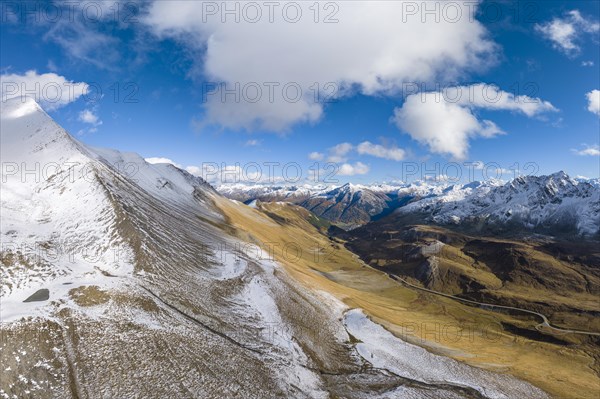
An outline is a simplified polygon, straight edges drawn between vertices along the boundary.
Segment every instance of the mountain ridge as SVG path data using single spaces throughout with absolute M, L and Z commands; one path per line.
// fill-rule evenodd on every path
M 497 209 L 489 221 L 500 225 L 510 223 L 520 225 L 527 230 L 552 232 L 552 226 L 559 223 L 580 235 L 593 236 L 598 234 L 600 221 L 600 187 L 595 180 L 571 179 L 565 172 L 561 171 L 547 176 L 521 176 L 507 182 L 495 180 L 485 181 L 475 181 L 463 184 L 435 183 L 418 182 L 405 184 L 364 186 L 346 184 L 338 187 L 322 186 L 247 186 L 241 185 L 216 187 L 218 191 L 229 198 L 248 203 L 255 200 L 266 202 L 283 201 L 297 204 L 334 223 L 353 228 L 378 219 L 392 212 L 421 214 L 426 222 L 452 225 L 467 221 L 476 223 L 475 217 L 486 218 L 483 200 L 488 195 L 495 200 L 486 204 L 490 209 L 494 204 Z M 568 202 L 569 197 L 578 203 L 571 206 L 575 214 L 569 216 L 567 208 L 550 210 L 554 204 Z M 524 214 L 531 209 L 535 214 L 527 219 Z M 526 219 L 522 224 L 517 217 Z M 527 202 L 517 194 L 526 196 Z M 550 226 L 539 230 L 538 226 Z M 501 213 L 506 213 L 506 217 L 501 217 Z

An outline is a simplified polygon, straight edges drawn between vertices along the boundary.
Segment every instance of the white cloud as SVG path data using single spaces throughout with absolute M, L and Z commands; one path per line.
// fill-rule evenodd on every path
M 407 97 L 402 107 L 396 108 L 392 119 L 399 129 L 410 135 L 413 139 L 428 146 L 432 153 L 448 154 L 457 159 L 461 160 L 467 157 L 470 140 L 477 137 L 489 138 L 505 133 L 493 122 L 489 120 L 479 120 L 474 113 L 474 109 L 509 110 L 522 113 L 530 117 L 545 112 L 558 111 L 550 103 L 539 99 L 525 96 L 517 96 L 500 90 L 495 86 L 480 84 L 475 85 L 449 88 L 441 92 L 430 92 L 411 95 Z
M 380 158 L 392 160 L 396 161 L 400 161 L 404 159 L 406 154 L 404 150 L 395 146 L 387 147 L 369 142 L 370 141 L 366 141 L 361 143 L 357 146 L 357 152 L 362 155 L 365 154 Z
M 586 97 L 588 101 L 588 105 L 587 110 L 595 114 L 600 116 L 600 90 L 593 90 L 586 94 Z
M 545 112 L 553 112 L 558 111 L 550 102 L 541 100 L 540 98 L 534 98 L 524 95 L 520 95 L 516 96 L 512 93 L 501 90 L 496 86 L 492 84 L 479 83 L 468 86 L 464 86 L 450 87 L 443 90 L 441 94 L 443 101 L 454 103 L 464 106 L 493 110 L 508 110 L 522 113 L 529 117 L 535 116 Z
M 594 66 L 594 62 L 590 60 L 591 61 L 582 61 L 581 66 L 587 67 L 591 67 Z
M 41 40 L 50 41 L 62 48 L 65 54 L 75 60 L 81 60 L 100 68 L 113 69 L 119 64 L 120 57 L 118 47 L 124 40 L 108 32 L 103 23 L 117 23 L 120 29 L 136 21 L 136 14 L 141 5 L 134 4 L 139 0 L 124 1 L 120 0 L 85 0 L 79 1 L 55 0 L 47 2 L 43 7 L 29 6 L 25 9 L 20 5 L 14 8 L 3 9 L 2 22 L 15 25 L 22 24 L 27 27 L 27 31 Z M 56 72 L 56 65 L 53 60 L 49 60 L 47 66 L 49 70 Z M 142 43 L 139 39 L 136 44 L 140 47 Z M 114 30 L 114 24 L 109 31 Z
M 600 156 L 600 146 L 596 145 L 584 145 L 584 148 L 579 150 L 573 149 L 572 150 L 574 153 L 580 156 Z
M 434 94 L 429 92 L 426 96 L 426 101 L 422 102 L 419 96 L 409 96 L 402 107 L 395 109 L 393 118 L 398 128 L 409 134 L 414 140 L 428 146 L 431 152 L 451 155 L 457 159 L 466 159 L 470 139 L 478 136 L 489 137 L 504 133 L 490 121 L 479 122 L 470 109 L 456 104 L 433 100 Z
M 262 170 L 253 166 L 243 165 L 238 164 L 232 165 L 220 164 L 210 162 L 204 163 L 200 166 L 188 166 L 184 169 L 189 173 L 196 176 L 201 177 L 209 183 L 216 186 L 227 184 L 243 183 L 247 184 L 264 183 L 280 183 L 286 180 L 284 176 L 280 176 L 273 174 L 269 174 L 266 170 Z
M 123 28 L 128 20 L 132 23 L 137 17 L 131 13 L 135 11 L 131 6 L 140 8 L 131 2 L 124 4 L 119 4 L 119 0 L 114 2 L 105 0 L 95 1 L 84 0 L 76 2 L 62 1 L 53 1 L 58 16 L 55 20 L 44 14 L 34 16 L 40 27 L 47 29 L 42 39 L 51 41 L 62 48 L 66 55 L 73 60 L 83 61 L 98 68 L 110 70 L 116 69 L 121 65 L 120 60 L 119 47 L 124 40 L 104 31 L 102 22 L 118 22 Z M 33 8 L 42 14 L 43 8 Z M 138 48 L 142 42 L 137 42 Z
M 485 163 L 482 161 L 475 161 L 471 163 L 472 165 L 475 170 L 483 170 L 485 166 Z
M 0 75 L 0 80 L 2 101 L 12 98 L 29 96 L 34 98 L 46 111 L 52 111 L 69 104 L 88 92 L 88 86 L 86 83 L 69 81 L 65 77 L 52 73 L 38 74 L 34 69 L 21 74 L 4 74 Z
M 345 163 L 340 166 L 337 175 L 344 176 L 363 175 L 368 173 L 370 169 L 369 166 L 364 164 L 360 162 L 357 162 L 353 164 Z
M 499 177 L 502 175 L 511 174 L 519 171 L 515 170 L 506 169 L 501 167 L 495 162 L 485 163 L 482 161 L 476 161 L 472 162 L 463 164 L 472 166 L 474 170 L 480 170 L 485 171 L 483 176 L 487 179 L 492 171 Z
M 185 169 L 187 172 L 195 176 L 202 177 L 203 173 L 202 168 L 201 168 L 197 166 L 187 166 Z
M 308 156 L 309 159 L 312 160 L 319 161 L 324 159 L 324 154 L 319 152 L 318 152 L 314 151 L 316 152 L 311 152 Z
M 367 155 L 390 160 L 399 161 L 405 158 L 406 154 L 404 150 L 393 145 L 387 147 L 379 144 L 374 144 L 368 141 L 364 141 L 355 146 L 347 141 L 336 145 L 328 149 L 327 162 L 336 163 L 344 163 L 346 164 L 341 166 L 347 171 L 352 165 L 345 163 L 349 160 L 349 155 L 353 150 L 360 155 Z M 325 158 L 325 154 L 318 152 L 313 152 L 309 154 L 309 159 L 314 160 L 322 160 Z M 358 170 L 361 170 L 360 165 L 364 166 L 365 165 L 359 162 L 354 165 L 359 165 Z
M 357 91 L 369 95 L 398 93 L 406 82 L 452 81 L 469 70 L 481 70 L 494 60 L 496 47 L 487 37 L 487 30 L 474 17 L 477 6 L 468 2 L 453 2 L 454 9 L 448 11 L 455 19 L 428 17 L 423 24 L 421 12 L 407 16 L 407 5 L 421 7 L 417 3 L 405 1 L 382 2 L 356 1 L 330 3 L 339 9 L 336 14 L 337 23 L 323 23 L 322 19 L 332 10 L 322 11 L 320 23 L 315 23 L 310 2 L 278 3 L 274 11 L 274 22 L 269 22 L 269 11 L 263 7 L 259 22 L 250 23 L 243 19 L 237 24 L 231 15 L 206 15 L 207 1 L 153 1 L 142 21 L 160 38 L 173 38 L 197 56 L 195 69 L 190 75 L 217 82 L 225 82 L 230 90 L 240 83 L 241 102 L 231 95 L 223 99 L 222 92 L 206 96 L 204 122 L 234 129 L 263 129 L 273 131 L 284 131 L 296 123 L 316 123 L 323 116 L 323 104 L 314 97 L 341 97 Z M 301 4 L 302 16 L 297 23 L 286 22 L 281 15 L 287 4 Z M 248 101 L 248 97 L 254 98 L 255 86 L 250 96 L 244 96 L 243 86 L 256 81 L 263 94 L 255 102 Z M 288 89 L 288 101 L 281 93 L 286 84 L 296 85 Z M 271 98 L 269 88 L 264 84 L 271 82 L 277 84 Z M 294 87 L 302 91 L 296 100 Z M 439 9 L 448 7 L 445 2 L 439 2 Z M 225 3 L 211 2 L 218 9 Z M 228 22 L 222 23 L 222 17 L 226 17 Z
M 179 168 L 183 167 L 179 164 L 168 158 L 160 157 L 148 157 L 150 158 L 145 158 L 145 161 L 151 164 L 170 164 L 175 166 Z
M 81 122 L 93 125 L 94 126 L 98 126 L 102 124 L 102 122 L 97 115 L 94 110 L 86 109 L 79 113 L 79 117 L 78 118 Z
M 347 154 L 354 148 L 352 144 L 345 142 L 336 145 L 330 148 L 329 151 L 328 162 L 335 162 L 333 163 L 345 162 L 347 159 Z
M 556 49 L 570 56 L 578 55 L 581 49 L 579 43 L 581 36 L 585 33 L 597 33 L 600 29 L 600 23 L 584 18 L 578 10 L 573 10 L 566 13 L 563 18 L 555 18 L 551 21 L 543 24 L 536 24 L 534 29 L 545 38 L 551 41 Z

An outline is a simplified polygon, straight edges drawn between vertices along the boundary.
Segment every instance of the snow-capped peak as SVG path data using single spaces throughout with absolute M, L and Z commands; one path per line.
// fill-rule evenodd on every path
M 27 96 L 21 96 L 8 99 L 0 102 L 0 109 L 3 119 L 17 119 L 36 112 L 42 113 L 47 115 L 43 110 L 39 104 L 31 97 Z
M 453 186 L 449 187 L 440 195 L 420 200 L 399 209 L 399 213 L 419 212 L 426 213 L 432 222 L 446 224 L 460 224 L 475 221 L 484 221 L 489 224 L 502 225 L 510 222 L 532 230 L 550 231 L 554 233 L 568 233 L 573 230 L 580 234 L 593 235 L 598 233 L 600 226 L 600 188 L 587 182 L 579 182 L 569 177 L 565 172 L 561 171 L 547 176 L 521 176 L 503 185 L 498 185 L 494 182 L 474 185 L 470 184 L 461 187 Z
M 26 292 L 42 282 L 54 292 L 53 297 L 61 296 L 79 284 L 109 284 L 106 275 L 117 276 L 130 275 L 133 269 L 132 250 L 119 228 L 123 221 L 123 210 L 114 196 L 117 190 L 133 198 L 133 192 L 137 193 L 133 203 L 140 198 L 149 203 L 168 203 L 171 209 L 189 209 L 192 213 L 213 221 L 222 221 L 222 215 L 212 207 L 206 197 L 212 195 L 212 188 L 202 180 L 170 165 L 150 165 L 140 155 L 109 150 L 89 148 L 72 137 L 61 127 L 31 98 L 13 98 L 2 103 L 0 118 L 2 171 L 0 234 L 2 238 L 1 253 L 14 260 L 10 268 L 0 269 L 0 288 L 3 306 L 2 319 L 16 317 L 20 311 L 31 314 L 39 304 L 22 304 Z M 4 308 L 10 309 L 13 304 L 15 308 L 9 313 Z

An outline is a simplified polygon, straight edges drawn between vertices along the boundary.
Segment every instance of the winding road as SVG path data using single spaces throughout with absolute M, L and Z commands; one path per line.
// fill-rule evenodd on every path
M 402 283 L 406 286 L 433 294 L 449 298 L 455 300 L 476 305 L 483 308 L 489 308 L 490 310 L 501 309 L 517 311 L 535 316 L 540 318 L 543 321 L 535 327 L 538 331 L 542 328 L 547 328 L 559 333 L 566 334 L 566 333 L 590 335 L 595 336 L 600 336 L 600 333 L 577 330 L 565 329 L 557 327 L 551 325 L 547 317 L 541 313 L 529 310 L 515 307 L 485 303 L 462 298 L 440 292 L 417 286 L 397 276 L 390 273 L 386 273 L 388 277 L 395 281 Z
M 579 330 L 565 329 L 551 325 L 547 317 L 541 313 L 525 309 L 515 307 L 500 305 L 485 303 L 458 297 L 453 295 L 443 293 L 415 285 L 393 274 L 385 272 L 370 265 L 364 262 L 357 254 L 353 254 L 355 258 L 365 266 L 373 270 L 386 274 L 391 279 L 410 288 L 416 289 L 422 291 L 432 294 L 442 296 L 451 299 L 485 308 L 492 310 L 497 309 L 512 310 L 535 316 L 541 319 L 542 322 L 535 327 L 539 332 L 543 327 L 551 330 L 558 334 L 578 334 L 594 336 L 600 336 L 600 333 Z

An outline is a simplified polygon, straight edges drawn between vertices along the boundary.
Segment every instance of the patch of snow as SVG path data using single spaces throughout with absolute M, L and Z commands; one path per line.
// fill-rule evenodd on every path
M 214 268 L 215 274 L 216 279 L 221 280 L 227 280 L 234 279 L 242 275 L 246 271 L 248 264 L 246 260 L 239 255 L 228 251 L 223 250 L 219 251 L 220 257 L 216 259 L 219 264 Z
M 514 378 L 497 374 L 463 364 L 446 357 L 435 355 L 422 348 L 403 341 L 392 334 L 381 326 L 373 322 L 359 309 L 354 309 L 345 313 L 344 323 L 348 332 L 357 339 L 361 341 L 356 345 L 356 349 L 363 358 L 377 368 L 386 370 L 400 376 L 430 384 L 450 384 L 463 387 L 469 387 L 476 390 L 486 397 L 492 399 L 506 399 L 515 397 L 530 398 L 548 398 L 544 392 L 529 384 Z
M 239 298 L 240 303 L 245 303 L 248 309 L 258 320 L 263 332 L 263 339 L 275 346 L 281 354 L 273 353 L 272 356 L 281 356 L 281 366 L 276 371 L 287 384 L 296 386 L 309 397 L 326 399 L 329 395 L 322 389 L 320 378 L 306 366 L 309 359 L 302 349 L 295 340 L 288 327 L 281 316 L 268 283 L 260 276 L 255 276 L 246 286 Z M 270 271 L 273 267 L 272 262 L 267 262 L 264 268 Z M 264 277 L 269 279 L 269 273 Z

